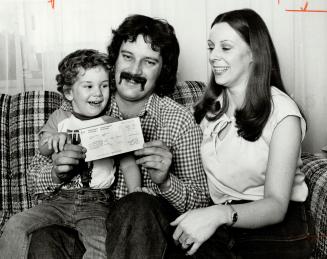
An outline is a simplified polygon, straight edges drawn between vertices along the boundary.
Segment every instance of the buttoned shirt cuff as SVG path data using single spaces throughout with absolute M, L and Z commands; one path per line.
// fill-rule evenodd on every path
M 160 191 L 160 195 L 170 202 L 178 211 L 182 213 L 185 212 L 186 194 L 185 188 L 184 187 L 180 180 L 174 175 L 170 174 L 170 187 L 167 191 L 163 191 L 165 192 Z
M 53 192 L 56 187 L 60 185 L 61 184 L 57 184 L 52 181 L 51 173 L 52 169 L 52 165 L 49 165 L 42 168 L 40 174 L 39 173 L 38 185 L 39 189 L 38 187 L 37 193 L 44 193 Z

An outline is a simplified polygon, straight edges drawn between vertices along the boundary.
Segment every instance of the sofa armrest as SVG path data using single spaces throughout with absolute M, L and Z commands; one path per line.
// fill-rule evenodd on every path
M 303 152 L 302 154 L 303 166 L 301 170 L 305 174 L 306 180 L 309 190 L 309 196 L 307 200 L 307 204 L 314 224 L 315 238 L 314 258 L 325 258 L 327 251 L 327 195 L 327 159 L 325 158 L 318 157 L 310 153 Z

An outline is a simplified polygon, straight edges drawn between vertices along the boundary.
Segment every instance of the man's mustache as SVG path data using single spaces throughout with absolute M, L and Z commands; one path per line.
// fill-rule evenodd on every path
M 136 83 L 142 84 L 141 85 L 141 90 L 144 91 L 144 86 L 146 83 L 147 79 L 143 77 L 138 75 L 134 75 L 128 72 L 124 72 L 123 70 L 120 75 L 120 79 L 119 84 L 121 83 L 122 79 L 131 80 L 132 80 Z

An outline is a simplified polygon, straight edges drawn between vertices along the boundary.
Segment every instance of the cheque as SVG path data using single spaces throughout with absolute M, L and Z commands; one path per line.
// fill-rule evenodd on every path
M 80 130 L 81 145 L 87 149 L 85 162 L 91 161 L 124 153 L 134 151 L 143 147 L 144 141 L 142 130 L 139 118 L 134 118 L 125 120 L 114 122 L 86 128 Z

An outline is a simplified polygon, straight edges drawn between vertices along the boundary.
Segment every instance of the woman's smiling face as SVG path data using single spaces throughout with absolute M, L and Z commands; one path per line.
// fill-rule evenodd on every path
M 210 32 L 208 42 L 209 56 L 209 60 L 216 83 L 228 87 L 234 87 L 234 86 L 247 84 L 251 71 L 252 57 L 252 53 L 248 45 L 238 33 L 226 22 L 218 23 L 213 26 Z

